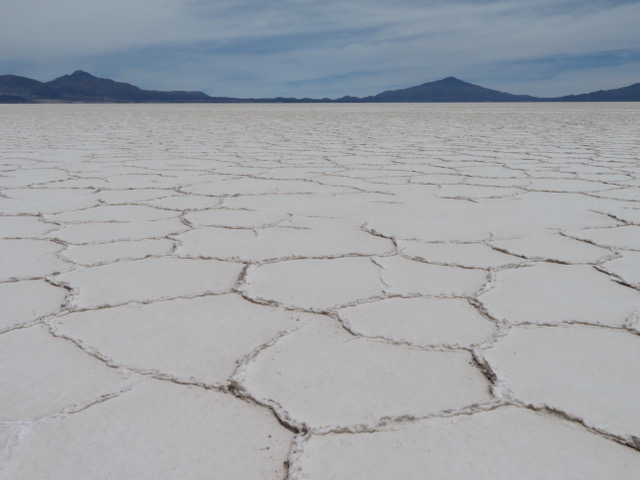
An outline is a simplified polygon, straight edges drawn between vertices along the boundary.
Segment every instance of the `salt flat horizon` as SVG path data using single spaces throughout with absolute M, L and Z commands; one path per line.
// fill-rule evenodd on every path
M 281 480 L 424 478 L 445 479 L 633 478 L 640 469 L 640 375 L 634 367 L 640 358 L 640 104 L 473 104 L 236 104 L 232 105 L 136 104 L 1 105 L 0 110 L 0 404 L 0 479 L 122 479 L 207 478 Z

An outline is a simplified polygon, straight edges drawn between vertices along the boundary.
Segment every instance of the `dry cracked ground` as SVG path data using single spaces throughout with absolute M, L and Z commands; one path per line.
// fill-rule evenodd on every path
M 72 479 L 350 479 L 634 479 L 640 468 L 640 105 L 517 104 L 513 105 L 292 105 L 187 106 L 65 105 L 2 106 L 0 121 L 0 479 Z

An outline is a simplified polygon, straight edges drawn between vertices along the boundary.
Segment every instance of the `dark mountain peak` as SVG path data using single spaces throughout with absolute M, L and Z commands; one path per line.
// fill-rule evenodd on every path
M 468 83 L 456 78 L 457 77 L 450 76 L 436 82 L 431 82 L 434 83 L 439 83 L 451 85 L 469 85 Z
M 457 78 L 452 76 L 448 76 L 448 77 L 435 81 L 425 83 L 418 86 L 419 87 L 425 87 L 434 86 L 438 87 L 443 86 L 453 87 L 457 86 L 472 85 Z M 415 86 L 411 88 L 416 88 Z
M 513 95 L 489 89 L 463 81 L 454 77 L 450 76 L 440 80 L 423 84 L 418 86 L 397 90 L 386 91 L 373 97 L 370 97 L 371 101 L 382 102 L 494 102 L 517 101 L 535 101 L 535 98 L 524 95 Z
M 113 80 L 104 79 L 102 78 L 96 77 L 87 72 L 80 70 L 75 70 L 72 74 L 64 75 L 46 83 L 52 84 L 71 83 L 77 84 L 79 83 L 92 82 L 113 82 Z
M 62 76 L 47 83 L 50 87 L 54 88 L 66 99 L 72 101 L 101 102 L 195 102 L 209 101 L 210 97 L 202 92 L 184 92 L 180 91 L 168 92 L 144 90 L 131 84 L 98 77 L 82 70 L 76 70 L 71 74 Z
M 98 78 L 82 70 L 77 70 L 72 73 L 69 77 L 81 79 Z
M 454 87 L 473 86 L 477 86 L 469 83 L 452 76 L 447 77 L 436 81 L 430 82 L 420 85 L 421 87 L 425 86 L 444 87 L 448 87 L 452 88 Z

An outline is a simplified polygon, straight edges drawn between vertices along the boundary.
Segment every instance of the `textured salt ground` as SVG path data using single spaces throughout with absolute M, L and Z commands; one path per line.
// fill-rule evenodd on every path
M 488 479 L 539 478 L 635 478 L 640 467 L 639 378 L 634 367 L 640 360 L 639 198 L 638 105 L 539 105 L 472 105 L 200 106 L 194 105 L 6 106 L 0 119 L 0 375 L 0 479 L 79 478 L 373 479 L 382 478 Z
M 315 436 L 304 446 L 304 454 L 310 459 L 302 465 L 301 478 L 364 479 L 411 478 L 454 479 L 505 479 L 574 478 L 598 480 L 604 478 L 632 478 L 634 469 L 640 468 L 640 460 L 636 452 L 579 429 L 566 421 L 510 407 L 452 419 L 433 420 L 398 425 L 369 434 Z M 349 458 L 344 454 L 345 450 L 351 453 Z

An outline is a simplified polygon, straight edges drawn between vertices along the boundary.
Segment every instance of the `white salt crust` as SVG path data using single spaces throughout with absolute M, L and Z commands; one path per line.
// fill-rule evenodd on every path
M 0 127 L 0 479 L 31 480 L 35 478 L 294 480 L 420 478 L 444 479 L 635 478 L 640 468 L 638 353 L 640 349 L 640 228 L 638 106 L 631 104 L 341 105 L 4 105 Z

